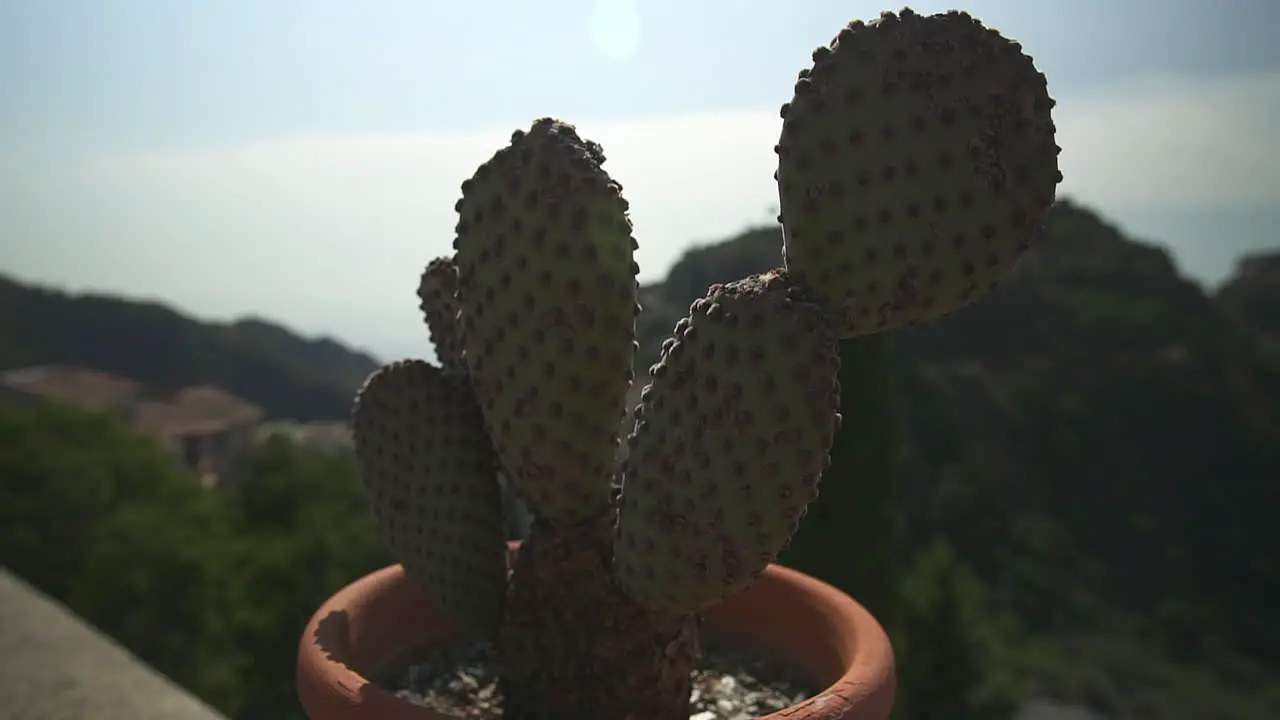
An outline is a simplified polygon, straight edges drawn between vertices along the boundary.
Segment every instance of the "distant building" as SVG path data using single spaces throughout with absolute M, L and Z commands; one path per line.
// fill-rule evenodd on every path
M 140 402 L 134 413 L 133 425 L 158 438 L 166 448 L 183 466 L 197 475 L 204 486 L 225 486 L 235 482 L 241 468 L 240 461 L 253 444 L 255 430 L 264 418 L 263 410 L 247 401 L 212 386 L 185 387 L 168 398 Z
M 0 401 L 18 402 L 36 399 L 49 400 L 107 414 L 126 420 L 130 417 L 133 409 L 147 394 L 145 386 L 138 382 L 88 368 L 64 365 L 49 365 L 12 370 L 0 374 Z
M 66 365 L 50 365 L 0 372 L 0 403 L 37 399 L 44 399 L 110 415 L 159 440 L 179 465 L 196 476 L 205 487 L 225 486 L 236 481 L 245 451 L 253 445 L 256 429 L 263 419 L 264 411 L 251 403 L 212 386 L 187 387 L 167 396 L 155 396 L 142 383 L 92 369 Z
M 261 443 L 265 442 L 275 435 L 284 436 L 299 446 L 318 453 L 332 455 L 351 450 L 353 446 L 352 436 L 349 424 L 345 422 L 324 422 L 302 423 L 287 421 L 272 421 L 260 425 L 256 432 L 256 442 Z

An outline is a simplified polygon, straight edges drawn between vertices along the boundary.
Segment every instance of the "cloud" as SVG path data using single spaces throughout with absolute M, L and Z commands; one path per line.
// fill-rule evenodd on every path
M 282 233 L 270 242 L 302 246 L 330 236 L 335 244 L 356 244 L 374 253 L 380 244 L 389 252 L 445 253 L 452 239 L 461 182 L 508 140 L 512 129 L 503 127 L 458 134 L 348 135 L 289 138 L 233 147 L 104 157 L 85 169 L 102 185 L 139 189 L 138 201 L 168 196 L 184 207 L 220 207 L 225 211 L 216 222 L 229 226 L 252 215 L 257 236 L 290 227 L 316 229 L 316 234 Z M 678 251 L 693 238 L 718 238 L 750 221 L 767 217 L 766 209 L 777 201 L 771 178 L 775 160 L 771 149 L 779 127 L 776 113 L 744 112 L 617 123 L 578 123 L 583 135 L 604 144 L 609 172 L 624 185 L 642 248 L 639 260 L 647 276 L 660 276 Z M 346 239 L 334 236 L 339 228 Z
M 490 127 L 469 132 L 290 137 L 239 145 L 172 151 L 109 153 L 88 159 L 23 161 L 0 151 L 0 237 L 23 238 L 18 245 L 0 246 L 0 266 L 36 277 L 163 297 L 200 312 L 217 315 L 262 311 L 301 327 L 338 332 L 373 345 L 418 323 L 412 296 L 418 271 L 429 258 L 449 252 L 460 182 L 507 140 L 512 127 Z M 1061 97 L 1056 113 L 1065 179 L 1063 191 L 1121 217 L 1125 208 L 1203 208 L 1219 212 L 1249 205 L 1280 203 L 1280 73 L 1245 77 L 1150 79 L 1090 97 Z M 659 278 L 690 242 L 718 239 L 749 224 L 766 220 L 776 201 L 773 146 L 781 124 L 775 108 L 617 122 L 577 121 L 583 135 L 604 144 L 610 172 L 623 184 L 632 207 L 643 279 Z
M 305 228 L 329 228 L 371 250 L 379 243 L 444 252 L 452 238 L 453 208 L 462 179 L 506 141 L 512 128 L 494 126 L 467 133 L 318 136 L 275 140 L 232 147 L 100 158 L 87 169 L 100 182 L 142 201 L 170 197 L 182 205 L 220 209 L 221 224 L 235 225 L 237 216 L 275 221 L 235 228 L 269 241 L 308 246 Z M 1280 203 L 1280 72 L 1229 78 L 1150 78 L 1117 85 L 1098 95 L 1062 98 L 1056 111 L 1065 180 L 1062 191 L 1107 206 L 1192 206 L 1218 210 L 1237 205 Z M 604 144 L 611 173 L 624 184 L 641 244 L 641 265 L 646 276 L 661 274 L 688 241 L 718 237 L 752 221 L 764 219 L 775 200 L 773 146 L 781 124 L 775 107 L 761 110 L 607 123 L 580 121 L 581 133 Z M 279 223 L 294 229 L 272 240 L 269 234 Z
M 1136 79 L 1110 86 L 1106 92 L 1078 99 L 1062 98 L 1056 114 L 1065 191 L 1110 206 L 1173 206 L 1220 210 L 1235 207 L 1280 204 L 1280 72 L 1273 73 L 1223 78 L 1186 78 L 1176 77 Z

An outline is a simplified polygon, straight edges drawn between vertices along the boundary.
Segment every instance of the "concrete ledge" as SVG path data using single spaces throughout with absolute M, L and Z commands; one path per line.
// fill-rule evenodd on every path
M 126 649 L 0 566 L 0 716 L 32 720 L 226 720 L 222 716 L 177 685 L 130 654 Z

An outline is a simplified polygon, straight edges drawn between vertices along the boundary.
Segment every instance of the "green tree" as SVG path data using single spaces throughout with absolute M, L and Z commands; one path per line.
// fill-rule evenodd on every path
M 281 437 L 250 453 L 245 480 L 233 489 L 210 493 L 180 471 L 156 443 L 103 417 L 53 405 L 33 404 L 0 413 L 0 562 L 39 587 L 228 716 L 240 720 L 302 718 L 293 687 L 294 661 L 299 634 L 311 613 L 340 586 L 391 561 L 375 534 L 350 454 L 329 456 L 308 452 Z
M 74 580 L 67 604 L 91 623 L 120 642 L 140 658 L 227 713 L 234 714 L 243 701 L 245 675 L 254 671 L 254 658 L 235 642 L 232 624 L 236 599 L 233 594 L 237 568 L 229 562 L 234 530 L 219 497 L 180 477 L 198 494 L 176 502 L 139 501 L 122 504 L 92 532 L 82 571 Z
M 176 469 L 172 460 L 152 439 L 136 435 L 108 418 L 53 404 L 37 403 L 0 411 L 0 555 L 0 562 L 60 601 L 153 666 L 221 708 L 234 707 L 243 657 L 229 638 L 226 619 L 233 572 L 224 553 L 232 537 L 231 514 L 220 495 L 206 491 Z
M 964 566 L 944 540 L 936 540 L 923 550 L 903 577 L 897 625 L 893 634 L 898 667 L 898 691 L 894 717 L 900 720 L 1009 720 L 1017 710 L 1020 701 L 1009 677 L 997 671 L 998 631 L 986 606 L 983 589 L 977 578 Z
M 293 682 L 297 642 L 308 618 L 328 596 L 356 578 L 393 561 L 377 537 L 350 454 L 328 456 L 307 451 L 282 436 L 275 436 L 250 456 L 245 480 L 227 495 L 236 512 L 239 531 L 232 552 L 237 570 L 233 622 L 237 645 L 256 660 L 253 669 L 240 677 L 244 699 L 236 718 L 281 720 L 302 717 Z
M 128 432 L 107 418 L 54 404 L 39 403 L 0 410 L 0 538 L 0 562 L 53 597 L 66 598 L 76 577 L 81 573 L 97 527 L 120 505 L 141 502 L 165 503 L 191 489 L 173 470 L 172 462 L 153 441 Z

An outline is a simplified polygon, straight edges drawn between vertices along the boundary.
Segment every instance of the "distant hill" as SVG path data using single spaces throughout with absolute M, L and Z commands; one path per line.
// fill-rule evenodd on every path
M 1217 292 L 1209 292 L 1182 276 L 1166 251 L 1130 239 L 1085 207 L 1063 200 L 1053 208 L 1033 249 L 1003 287 L 952 318 L 892 334 L 907 475 L 898 484 L 909 554 L 943 536 L 989 589 L 991 615 L 1020 639 L 1013 653 L 1033 692 L 1098 708 L 1108 716 L 1139 718 L 1277 717 L 1280 696 L 1280 625 L 1271 620 L 1280 601 L 1280 522 L 1280 271 L 1280 252 L 1250 256 Z M 47 363 L 78 363 L 143 381 L 160 389 L 204 383 L 217 385 L 261 405 L 273 419 L 345 420 L 354 391 L 377 362 L 332 340 L 307 340 L 261 319 L 225 324 L 201 323 L 159 304 L 39 289 L 0 278 L 0 369 Z M 725 242 L 687 251 L 664 281 L 640 288 L 639 365 L 645 367 L 680 316 L 711 286 L 780 265 L 780 232 L 776 228 L 757 228 Z
M 1218 290 L 1217 297 L 1221 305 L 1234 317 L 1260 333 L 1269 340 L 1280 345 L 1280 250 L 1272 252 L 1252 254 L 1242 259 L 1235 274 Z
M 0 276 L 0 370 L 42 364 L 61 363 L 82 365 L 138 380 L 162 392 L 193 384 L 213 384 L 260 405 L 271 418 L 312 421 L 345 419 L 359 384 L 378 365 L 375 359 L 328 339 L 305 339 L 265 321 L 250 318 L 230 324 L 202 323 L 161 304 L 100 295 L 76 295 L 22 284 Z
M 286 358 L 310 372 L 333 380 L 344 386 L 358 387 L 378 364 L 377 360 L 367 353 L 356 351 L 330 338 L 309 339 L 300 337 L 287 329 L 263 319 L 245 318 L 234 322 L 228 330 L 248 343 L 258 345 L 264 352 Z
M 1280 253 L 1245 259 L 1232 279 L 1213 295 L 1182 276 L 1166 251 L 1127 238 L 1097 215 L 1068 200 L 1052 209 L 1037 243 L 1004 286 L 952 318 L 893 334 L 909 474 L 899 484 L 909 537 L 916 545 L 944 535 L 989 587 L 996 607 L 1029 638 L 1021 656 L 1046 691 L 1129 717 L 1257 717 L 1261 689 L 1280 675 L 1280 624 L 1269 621 L 1280 602 L 1280 522 L 1280 355 L 1268 341 L 1280 338 Z M 664 282 L 642 288 L 641 361 L 647 365 L 676 321 L 710 283 L 728 281 L 780 265 L 780 230 L 766 227 L 685 254 Z

